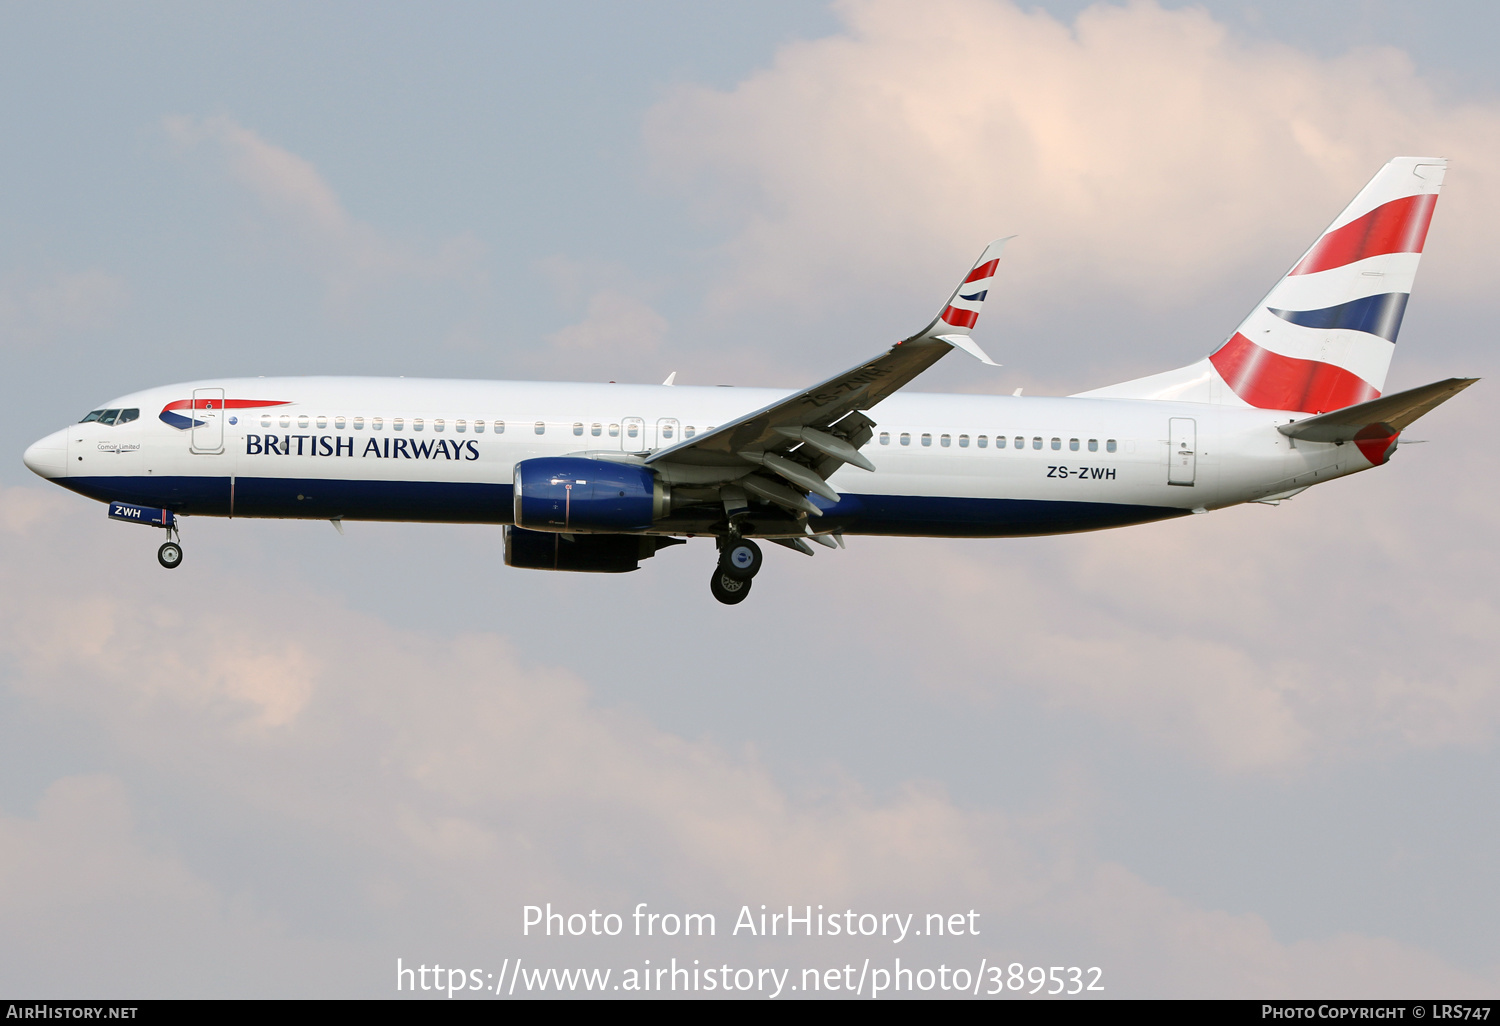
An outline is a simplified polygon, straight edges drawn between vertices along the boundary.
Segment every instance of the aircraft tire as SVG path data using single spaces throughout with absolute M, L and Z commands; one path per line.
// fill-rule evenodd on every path
M 159 547 L 157 557 L 161 566 L 168 569 L 174 569 L 181 565 L 183 553 L 179 544 L 172 542 L 166 542 Z
M 725 547 L 720 553 L 719 571 L 730 577 L 747 581 L 756 576 L 760 570 L 763 562 L 763 555 L 759 546 L 753 541 L 746 539 L 740 539 Z
M 724 604 L 731 605 L 739 603 L 747 597 L 751 589 L 752 581 L 747 578 L 732 577 L 720 568 L 716 568 L 711 578 L 711 591 L 715 599 Z

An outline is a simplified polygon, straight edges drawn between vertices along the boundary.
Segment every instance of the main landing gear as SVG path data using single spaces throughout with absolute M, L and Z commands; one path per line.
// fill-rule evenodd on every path
M 719 548 L 719 560 L 711 578 L 710 586 L 713 597 L 723 604 L 737 604 L 747 597 L 751 589 L 752 580 L 761 568 L 763 560 L 761 549 L 755 542 L 737 537 L 722 539 Z

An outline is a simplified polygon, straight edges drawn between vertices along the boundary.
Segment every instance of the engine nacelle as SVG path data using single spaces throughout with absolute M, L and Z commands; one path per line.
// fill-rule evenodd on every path
M 517 463 L 514 473 L 514 524 L 533 531 L 602 533 L 644 530 L 670 511 L 670 488 L 643 466 L 577 457 L 555 457 L 525 460 Z
M 661 548 L 685 542 L 681 539 L 645 535 L 565 534 L 557 532 L 537 532 L 509 526 L 505 530 L 505 547 L 504 558 L 506 565 L 519 568 L 581 572 L 622 573 L 636 570 L 640 560 L 652 557 Z

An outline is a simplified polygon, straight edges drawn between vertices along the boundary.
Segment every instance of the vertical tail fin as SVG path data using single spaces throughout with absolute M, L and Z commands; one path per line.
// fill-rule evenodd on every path
M 1444 158 L 1399 157 L 1387 163 L 1215 353 L 1189 367 L 1081 394 L 1097 396 L 1171 399 L 1319 413 L 1374 399 L 1381 393 L 1446 167 Z

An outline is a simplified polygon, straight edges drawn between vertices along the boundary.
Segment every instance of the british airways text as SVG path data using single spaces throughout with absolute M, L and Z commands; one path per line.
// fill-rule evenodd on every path
M 465 441 L 440 439 L 380 438 L 367 438 L 359 457 L 463 460 L 470 461 L 479 460 L 478 442 L 474 440 Z M 246 455 L 299 455 L 331 457 L 355 455 L 356 438 L 342 436 L 246 434 Z

